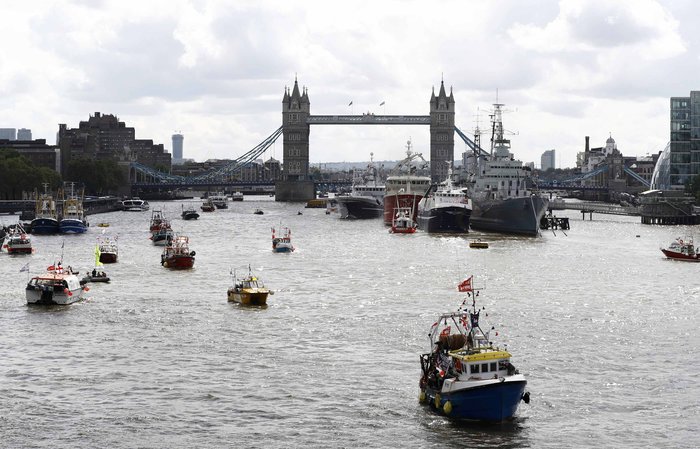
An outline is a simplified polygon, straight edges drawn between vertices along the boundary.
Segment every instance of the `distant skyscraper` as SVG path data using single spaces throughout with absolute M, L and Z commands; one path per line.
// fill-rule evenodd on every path
M 555 168 L 555 150 L 553 149 L 544 152 L 541 157 L 541 170 L 544 171 Z
M 183 164 L 183 148 L 184 136 L 181 134 L 177 133 L 172 135 L 172 147 L 173 155 L 172 153 L 173 163 L 179 164 Z
M 13 141 L 16 140 L 16 129 L 14 128 L 0 128 L 0 139 L 4 139 Z
M 32 140 L 32 133 L 30 129 L 22 128 L 20 128 L 17 132 L 17 140 L 24 141 L 28 141 Z

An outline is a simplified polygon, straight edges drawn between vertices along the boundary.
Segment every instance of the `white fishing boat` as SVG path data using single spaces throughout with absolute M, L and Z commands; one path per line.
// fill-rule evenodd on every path
M 26 287 L 26 298 L 28 304 L 57 305 L 68 305 L 79 301 L 84 298 L 84 293 L 90 289 L 86 286 L 82 285 L 77 275 L 68 267 L 64 269 L 60 264 L 49 266 L 44 274 L 32 277 Z

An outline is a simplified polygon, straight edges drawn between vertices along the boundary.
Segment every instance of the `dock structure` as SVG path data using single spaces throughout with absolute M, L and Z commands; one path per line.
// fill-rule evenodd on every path
M 543 216 L 540 222 L 540 229 L 545 230 L 551 229 L 556 230 L 560 229 L 563 230 L 570 230 L 569 217 L 556 217 L 550 213 Z

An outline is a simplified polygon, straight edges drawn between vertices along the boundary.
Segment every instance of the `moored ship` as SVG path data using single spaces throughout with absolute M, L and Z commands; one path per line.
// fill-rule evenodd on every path
M 63 215 L 59 223 L 59 227 L 60 233 L 64 234 L 83 233 L 87 231 L 88 224 L 85 217 L 82 194 L 80 196 L 75 193 L 74 187 L 74 183 L 70 183 L 70 194 L 63 200 Z
M 504 132 L 502 124 L 502 104 L 495 104 L 492 127 L 491 153 L 487 155 L 483 153 L 476 155 L 476 167 L 469 183 L 469 191 L 473 206 L 470 221 L 471 228 L 486 231 L 535 236 L 539 233 L 540 220 L 546 212 L 548 203 L 547 199 L 531 189 L 531 169 L 515 158 L 510 151 L 510 140 L 504 138 Z
M 44 182 L 44 193 L 40 194 L 37 194 L 35 217 L 31 222 L 31 232 L 34 234 L 55 234 L 59 232 L 59 223 L 57 215 L 56 205 L 52 195 L 48 191 L 48 184 Z
M 425 168 L 428 164 L 423 158 L 421 153 L 412 153 L 411 143 L 410 139 L 407 143 L 407 157 L 398 163 L 386 181 L 386 186 L 384 198 L 384 209 L 383 214 L 384 224 L 388 226 L 392 225 L 397 210 L 403 210 L 408 209 L 413 212 L 411 218 L 415 222 L 418 203 L 423 197 L 430 187 L 430 177 L 417 175 L 416 172 L 418 168 L 412 163 L 417 159 L 421 159 L 424 163 L 421 168 Z
M 384 211 L 383 205 L 385 192 L 385 185 L 380 185 L 377 181 L 377 170 L 373 163 L 372 156 L 366 171 L 358 176 L 354 177 L 351 194 L 336 197 L 337 206 L 341 218 L 361 219 L 376 218 L 381 217 Z
M 452 182 L 452 171 L 450 168 L 446 181 L 435 190 L 430 190 L 418 205 L 417 220 L 418 228 L 430 233 L 468 233 L 469 225 L 472 209 L 472 205 L 465 188 L 455 188 Z

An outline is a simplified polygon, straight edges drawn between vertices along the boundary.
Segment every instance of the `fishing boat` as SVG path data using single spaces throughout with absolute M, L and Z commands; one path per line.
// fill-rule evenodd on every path
M 65 270 L 60 264 L 48 267 L 45 273 L 31 278 L 26 287 L 26 298 L 28 304 L 56 305 L 68 305 L 82 300 L 86 291 L 90 290 L 87 286 L 82 284 L 77 275 L 68 266 Z
M 96 250 L 98 254 L 97 260 L 101 263 L 116 263 L 118 260 L 118 250 L 117 239 L 115 236 L 114 238 L 106 236 L 99 240 Z
M 121 202 L 121 207 L 123 211 L 127 211 L 138 212 L 149 210 L 149 203 L 137 197 L 126 199 Z
M 203 202 L 203 203 L 200 207 L 200 209 L 204 212 L 213 212 L 217 209 L 210 197 Z
M 238 191 L 234 191 L 231 197 L 232 202 L 233 201 L 242 201 L 244 200 L 244 196 L 242 192 Z
M 549 200 L 537 191 L 533 191 L 532 169 L 516 159 L 510 151 L 510 140 L 505 138 L 502 120 L 502 104 L 495 104 L 492 116 L 491 152 L 481 149 L 478 144 L 474 146 L 474 155 L 467 158 L 467 166 L 471 166 L 468 182 L 469 195 L 472 200 L 473 207 L 470 219 L 470 225 L 472 229 L 510 234 L 534 236 L 539 234 L 540 222 L 547 210 Z
M 57 215 L 56 205 L 52 195 L 48 190 L 48 183 L 43 183 L 44 191 L 41 195 L 37 193 L 37 198 L 35 212 L 35 217 L 31 222 L 31 232 L 35 234 L 55 234 L 59 232 L 59 223 Z
M 288 227 L 284 227 L 280 226 L 278 229 L 272 228 L 272 251 L 278 253 L 286 253 L 293 252 L 295 248 L 294 247 L 291 242 L 291 231 Z
M 431 180 L 429 176 L 421 176 L 416 174 L 417 170 L 426 168 L 428 164 L 420 153 L 413 153 L 410 139 L 409 140 L 406 147 L 407 156 L 401 161 L 395 167 L 387 178 L 385 185 L 385 191 L 383 204 L 383 217 L 385 225 L 391 226 L 395 218 L 395 213 L 397 209 L 410 210 L 412 220 L 416 222 L 417 205 L 429 188 L 431 184 Z M 421 166 L 415 165 L 418 158 L 423 162 Z
M 5 242 L 3 246 L 9 254 L 30 254 L 33 252 L 31 238 L 19 222 L 15 225 L 10 227 L 5 237 Z
M 472 210 L 472 203 L 465 188 L 461 189 L 454 186 L 452 179 L 452 167 L 448 171 L 447 179 L 435 189 L 431 187 L 428 192 L 418 203 L 417 222 L 418 228 L 430 233 L 469 233 L 469 223 Z
M 680 238 L 680 236 L 665 248 L 660 248 L 663 253 L 668 259 L 691 262 L 700 262 L 700 254 L 694 245 L 693 237 Z
M 228 207 L 228 199 L 224 192 L 220 192 L 214 194 L 209 197 L 210 198 L 217 209 L 227 209 Z
M 70 192 L 67 198 L 63 199 L 62 217 L 59 223 L 59 229 L 60 233 L 65 234 L 83 233 L 87 231 L 88 224 L 85 218 L 83 206 L 83 196 L 75 193 L 74 183 L 70 183 Z
M 149 230 L 152 235 L 159 231 L 163 222 L 167 221 L 161 209 L 153 209 L 152 213 L 149 226 Z
M 511 363 L 511 354 L 506 350 L 492 344 L 491 330 L 484 332 L 480 322 L 480 311 L 476 306 L 476 295 L 480 289 L 471 289 L 471 277 L 460 284 L 459 290 L 467 293 L 468 297 L 457 312 L 442 314 L 429 330 L 430 352 L 421 355 L 420 402 L 427 405 L 432 411 L 456 420 L 469 420 L 499 422 L 513 418 L 521 400 L 529 404 L 529 393 L 525 391 L 527 380 Z M 471 307 L 465 306 L 471 298 Z
M 151 237 L 153 244 L 157 246 L 165 246 L 171 242 L 174 239 L 175 235 L 168 221 L 164 220 L 160 225 L 160 227 Z
M 363 172 L 355 172 L 353 176 L 353 182 L 352 189 L 349 195 L 343 195 L 335 197 L 340 218 L 357 219 L 362 219 L 377 218 L 382 216 L 384 209 L 384 198 L 386 187 L 378 182 L 378 174 L 373 162 L 373 153 L 370 153 L 370 162 L 367 167 Z
M 185 210 L 184 205 L 182 205 L 182 211 L 181 215 L 184 220 L 190 220 L 197 219 L 199 218 L 199 214 L 194 207 L 190 206 L 186 209 Z
M 391 224 L 390 233 L 409 234 L 415 233 L 417 225 L 411 216 L 413 216 L 412 209 L 408 208 L 398 208 L 394 214 L 394 217 Z
M 233 286 L 228 289 L 227 293 L 228 301 L 235 302 L 248 306 L 265 306 L 268 296 L 273 293 L 264 286 L 263 282 L 258 277 L 253 275 L 249 268 L 249 275 L 239 280 L 234 273 L 232 274 L 233 280 Z
M 189 246 L 189 238 L 186 236 L 178 235 L 165 247 L 161 256 L 161 265 L 166 268 L 177 269 L 187 269 L 193 267 L 195 260 L 196 251 L 190 251 Z

